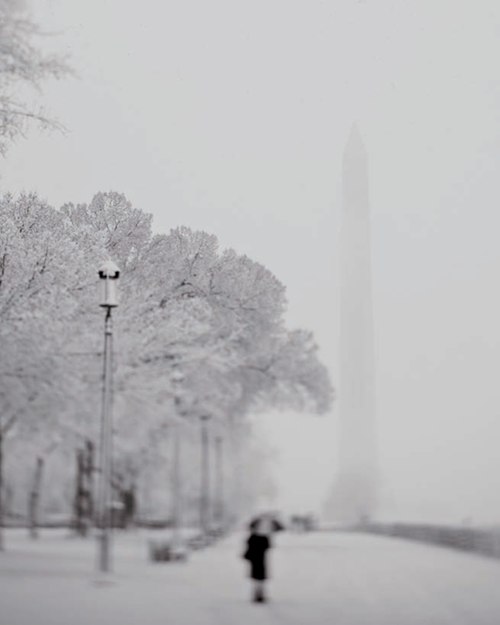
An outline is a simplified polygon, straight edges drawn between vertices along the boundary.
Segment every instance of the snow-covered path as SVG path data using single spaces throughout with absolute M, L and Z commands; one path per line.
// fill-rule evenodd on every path
M 245 577 L 245 562 L 240 558 L 244 537 L 237 534 L 210 548 L 192 554 L 187 564 L 151 564 L 147 559 L 146 536 L 140 535 L 118 536 L 115 541 L 114 584 L 100 587 L 93 582 L 94 543 L 64 537 L 59 533 L 47 532 L 34 544 L 21 533 L 7 532 L 8 551 L 0 555 L 0 625 L 240 625 L 255 624 L 270 625 L 498 625 L 500 621 L 500 562 L 449 550 L 393 539 L 352 534 L 324 533 L 298 535 L 282 534 L 276 537 L 270 564 L 272 578 L 269 587 L 271 601 L 265 605 L 249 603 L 249 581 Z

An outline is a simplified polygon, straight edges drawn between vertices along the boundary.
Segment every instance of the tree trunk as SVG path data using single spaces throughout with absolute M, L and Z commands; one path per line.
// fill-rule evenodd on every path
M 34 539 L 38 537 L 38 507 L 40 496 L 41 482 L 44 463 L 43 458 L 39 457 L 37 459 L 32 488 L 29 498 L 28 513 L 30 536 Z
M 86 534 L 92 525 L 94 504 L 93 501 L 93 490 L 94 452 L 94 446 L 91 440 L 87 440 L 86 442 L 84 464 L 84 474 L 83 478 L 85 499 L 85 510 L 84 514 L 85 534 Z
M 0 551 L 4 551 L 4 542 L 3 529 L 4 521 L 3 498 L 3 434 L 0 426 Z
M 77 534 L 81 536 L 85 536 L 85 525 L 84 521 L 85 503 L 85 495 L 83 481 L 84 483 L 84 469 L 85 459 L 83 450 L 78 449 L 76 457 L 76 480 L 74 506 L 74 527 Z

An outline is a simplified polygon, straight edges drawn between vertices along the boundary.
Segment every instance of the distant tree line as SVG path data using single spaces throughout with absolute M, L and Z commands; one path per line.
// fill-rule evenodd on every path
M 132 206 L 121 193 L 98 193 L 89 204 L 67 204 L 56 210 L 34 194 L 0 197 L 0 347 L 3 358 L 0 367 L 0 473 L 3 465 L 5 443 L 8 438 L 29 441 L 34 455 L 30 458 L 36 478 L 38 450 L 79 445 L 81 449 L 98 440 L 102 367 L 102 311 L 99 307 L 97 268 L 104 258 L 111 258 L 121 267 L 120 305 L 115 314 L 114 449 L 131 484 L 155 455 L 162 458 L 157 443 L 166 437 L 170 426 L 180 422 L 193 425 L 201 415 L 211 416 L 211 431 L 222 433 L 236 445 L 242 445 L 248 433 L 242 426 L 249 414 L 278 408 L 323 413 L 331 406 L 332 390 L 327 370 L 320 360 L 311 332 L 285 327 L 286 289 L 266 267 L 232 250 L 219 251 L 216 236 L 180 226 L 163 235 L 152 233 L 152 216 Z M 195 464 L 194 439 L 186 454 Z

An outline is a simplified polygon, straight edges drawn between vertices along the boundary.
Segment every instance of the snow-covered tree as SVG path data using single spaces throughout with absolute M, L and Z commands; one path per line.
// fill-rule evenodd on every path
M 3 376 L 0 370 L 0 418 L 4 426 L 18 420 L 19 434 L 37 413 L 39 428 L 49 427 L 69 441 L 71 436 L 97 440 L 100 406 L 103 314 L 98 305 L 97 268 L 104 258 L 111 256 L 121 269 L 119 308 L 113 313 L 115 338 L 114 405 L 115 454 L 129 473 L 139 479 L 137 458 L 147 455 L 153 441 L 167 443 L 171 427 L 182 420 L 185 440 L 185 462 L 197 467 L 199 417 L 210 416 L 212 431 L 234 436 L 234 426 L 252 412 L 276 408 L 289 408 L 321 413 L 327 410 L 333 397 L 327 371 L 320 361 L 312 334 L 303 330 L 288 331 L 284 323 L 285 287 L 266 267 L 232 250 L 220 252 L 216 236 L 182 227 L 157 236 L 152 233 L 151 216 L 134 207 L 120 193 L 98 193 L 89 204 L 65 205 L 58 212 L 33 195 L 0 199 L 0 345 L 9 363 Z
M 0 472 L 1 476 L 4 445 L 8 436 L 15 430 L 20 436 L 27 432 L 32 435 L 40 430 L 56 432 L 55 423 L 61 424 L 71 409 L 67 394 L 74 386 L 74 381 L 58 353 L 75 308 L 74 283 L 79 251 L 61 214 L 33 194 L 23 194 L 16 199 L 9 195 L 0 198 L 0 351 L 2 358 L 0 369 Z M 2 484 L 0 479 L 0 516 L 2 512 L 1 498 Z
M 49 117 L 38 103 L 41 85 L 48 77 L 59 78 L 69 73 L 68 65 L 62 57 L 51 56 L 41 52 L 39 42 L 36 41 L 42 33 L 27 11 L 26 3 L 21 0 L 0 0 L 0 154 L 5 155 L 10 143 L 20 137 L 25 135 L 30 125 L 34 123 L 45 129 L 62 129 L 61 125 Z

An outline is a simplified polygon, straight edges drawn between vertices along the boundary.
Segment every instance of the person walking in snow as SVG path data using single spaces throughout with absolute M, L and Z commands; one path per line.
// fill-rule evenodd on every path
M 251 524 L 251 533 L 247 541 L 247 547 L 243 557 L 251 563 L 250 576 L 253 581 L 253 601 L 261 603 L 266 601 L 266 596 L 264 590 L 267 577 L 266 557 L 266 553 L 270 547 L 270 542 L 265 524 L 261 519 Z

